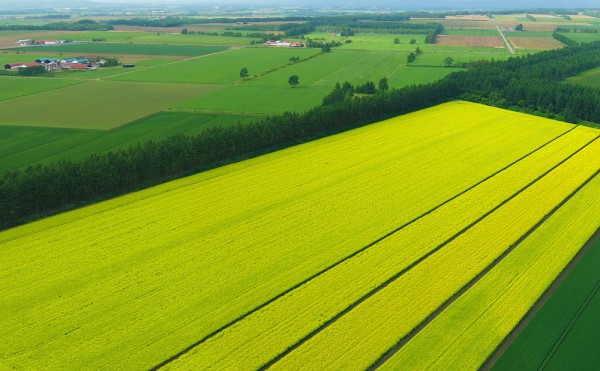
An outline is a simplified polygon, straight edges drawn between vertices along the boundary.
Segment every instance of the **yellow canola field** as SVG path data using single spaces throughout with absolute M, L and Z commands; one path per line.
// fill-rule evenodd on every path
M 185 369 L 214 367 L 218 369 L 256 369 L 265 364 L 369 292 L 441 244 L 513 195 L 596 138 L 599 131 L 583 127 L 578 127 L 473 188 L 402 229 L 386 239 L 297 289 L 253 314 L 200 345 L 170 365 L 174 369 Z
M 370 366 L 451 297 L 497 259 L 566 198 L 600 169 L 600 139 L 597 139 L 561 165 L 434 254 L 403 275 L 303 344 L 273 366 L 273 370 L 286 370 L 303 368 L 324 370 L 329 369 L 362 370 Z
M 500 343 L 518 323 L 596 230 L 600 225 L 600 175 L 596 177 L 580 191 L 480 281 L 449 307 L 387 362 L 383 364 L 383 369 L 442 369 L 450 365 L 460 370 L 479 369 Z
M 115 369 L 152 367 L 245 313 L 458 194 L 573 127 L 572 125 L 464 102 L 453 102 L 180 180 L 0 233 L 0 293 L 3 314 L 0 318 L 0 361 L 28 369 Z

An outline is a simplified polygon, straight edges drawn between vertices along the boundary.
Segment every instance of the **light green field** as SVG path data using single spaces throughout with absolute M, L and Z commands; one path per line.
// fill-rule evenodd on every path
M 600 68 L 596 68 L 591 70 L 584 72 L 578 75 L 567 79 L 566 81 L 572 83 L 596 88 L 600 87 Z
M 242 68 L 247 68 L 251 76 L 267 72 L 272 69 L 288 66 L 290 57 L 298 56 L 302 58 L 306 58 L 319 53 L 319 49 L 268 48 L 267 48 L 244 48 L 170 65 L 136 72 L 116 77 L 116 79 L 124 81 L 182 82 L 189 83 L 232 83 L 241 80 L 239 73 Z
M 187 99 L 209 93 L 214 87 L 206 85 L 151 83 L 128 83 L 112 81 L 92 81 L 65 87 L 31 95 L 0 101 L 0 111 L 2 115 L 0 119 L 0 125 L 6 125 L 107 130 L 112 128 L 117 127 L 149 115 L 167 109 L 173 105 Z
M 495 60 L 505 60 L 511 57 L 512 55 L 503 52 L 499 52 L 494 54 L 490 53 L 468 53 L 446 52 L 442 52 L 428 51 L 418 56 L 414 62 L 410 65 L 417 66 L 445 66 L 445 59 L 449 57 L 453 58 L 456 65 L 462 62 L 466 63 L 470 62 L 484 60 L 488 61 Z
M 591 42 L 600 41 L 600 33 L 566 33 L 565 36 L 580 43 L 587 43 Z
M 354 36 L 348 37 L 332 37 L 325 33 L 312 33 L 307 36 L 313 39 L 317 38 L 326 40 L 327 42 L 334 41 L 340 42 L 343 44 L 338 48 L 342 49 L 363 50 L 380 50 L 403 51 L 414 51 L 415 47 L 424 45 L 425 35 L 413 35 L 391 34 L 378 34 L 358 33 Z M 400 44 L 394 44 L 394 39 L 397 38 L 400 40 Z M 417 43 L 413 44 L 409 43 L 411 39 L 415 39 Z M 345 40 L 352 40 L 352 43 L 345 44 Z
M 356 85 L 370 80 L 376 83 L 383 77 L 388 77 L 390 87 L 395 88 L 434 81 L 458 69 L 442 67 L 431 68 L 406 66 L 406 53 L 383 51 L 356 51 L 336 50 L 331 53 L 320 55 L 308 61 L 292 65 L 255 79 L 251 79 L 236 86 L 227 86 L 208 95 L 193 99 L 175 106 L 179 108 L 224 112 L 233 110 L 237 112 L 280 113 L 287 111 L 303 111 L 321 104 L 324 97 L 332 91 L 337 82 L 341 83 L 348 81 Z M 290 75 L 299 75 L 300 84 L 292 89 L 287 82 Z
M 510 37 L 552 37 L 553 32 L 551 31 L 515 31 L 511 32 L 509 31 L 505 31 L 504 34 L 507 38 Z
M 253 116 L 225 115 L 206 115 L 191 113 L 168 112 L 154 115 L 113 130 L 105 131 L 31 127 L 0 126 L 0 172 L 22 168 L 40 163 L 49 163 L 65 159 L 76 160 L 81 159 L 92 154 L 104 153 L 118 149 L 125 149 L 129 146 L 151 140 L 160 140 L 176 134 L 184 134 L 193 135 L 215 126 L 227 126 L 239 123 L 245 123 L 257 118 Z
M 9 76 L 2 76 L 0 79 L 0 86 L 3 86 L 0 90 L 0 101 L 47 91 L 49 91 L 78 83 L 74 81 L 68 81 L 50 78 L 28 78 Z
M 573 125 L 464 102 L 452 102 L 189 177 L 0 233 L 0 269 L 4 278 L 0 290 L 6 315 L 0 317 L 0 363 L 8 367 L 30 369 L 130 368 L 147 370 L 199 341 L 216 330 L 272 299 L 257 315 L 279 333 L 264 335 L 251 325 L 252 343 L 244 343 L 231 357 L 246 356 L 257 367 L 309 333 L 361 294 L 350 289 L 371 290 L 380 286 L 386 275 L 402 269 L 394 261 L 406 252 L 417 259 L 425 252 L 415 244 L 404 243 L 400 233 L 410 226 L 415 238 L 432 237 L 431 246 L 442 250 L 416 265 L 407 278 L 427 273 L 431 286 L 409 285 L 404 277 L 378 292 L 376 300 L 368 300 L 281 360 L 275 367 L 290 365 L 319 369 L 333 361 L 347 369 L 364 368 L 365 360 L 390 346 L 403 331 L 387 325 L 399 320 L 418 318 L 440 298 L 451 295 L 447 285 L 455 285 L 491 260 L 503 244 L 521 236 L 541 213 L 566 194 L 595 167 L 600 167 L 596 145 L 553 175 L 545 177 L 476 224 L 445 248 L 437 242 L 477 217 L 556 161 L 590 137 L 591 129 L 581 129 L 565 134 Z M 311 299 L 311 306 L 296 307 L 281 325 L 301 329 L 297 331 L 277 330 L 270 309 L 305 296 Z M 170 365 L 174 368 L 196 368 L 218 353 L 191 353 Z M 330 296 L 321 290 L 303 291 L 336 271 Z M 326 345 L 322 352 L 305 360 L 300 355 L 314 343 Z M 216 342 L 241 327 L 241 321 L 208 340 Z M 522 161 L 530 163 L 512 174 L 501 174 Z M 376 309 L 375 314 L 353 323 L 356 314 Z M 217 370 L 236 360 L 226 355 L 225 364 L 211 363 Z M 320 343 L 323 334 L 335 334 L 332 342 Z M 392 307 L 404 301 L 406 316 Z M 260 343 L 271 354 L 252 351 Z M 372 269 L 388 270 L 385 274 L 368 275 Z M 350 332 L 336 333 L 344 322 Z M 455 269 L 473 262 L 473 269 Z M 365 337 L 350 335 L 364 330 Z M 338 359 L 344 348 L 351 351 Z

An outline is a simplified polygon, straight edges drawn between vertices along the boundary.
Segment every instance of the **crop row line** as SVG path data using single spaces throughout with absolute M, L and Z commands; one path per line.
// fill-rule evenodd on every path
M 380 367 L 421 331 L 444 311 L 448 307 L 478 282 L 487 274 L 542 225 L 563 206 L 600 173 L 600 170 L 598 170 L 576 189 L 529 230 L 482 271 L 464 286 L 441 305 L 407 335 L 385 353 L 367 369 L 374 370 Z M 600 288 L 600 281 L 597 287 Z
M 488 216 L 513 199 L 544 177 L 597 140 L 600 136 L 598 136 L 536 178 L 527 184 L 514 194 L 506 199 L 442 243 L 381 284 L 350 305 L 345 309 L 297 342 L 282 353 L 264 365 L 260 370 L 266 370 L 283 358 L 331 325 L 365 301 L 376 294 L 381 291 L 434 254 L 442 249 Z M 389 354 L 387 352 L 381 357 L 386 359 L 379 363 L 379 360 L 372 365 L 370 369 L 377 368 L 397 351 L 402 347 L 400 346 L 397 350 Z M 411 338 L 417 333 L 406 336 Z M 392 233 L 384 238 L 388 238 Z
M 171 357 L 151 368 L 152 371 L 158 370 L 181 357 L 219 333 L 234 325 L 279 299 L 354 257 L 379 243 L 405 228 L 437 210 L 488 180 L 499 174 L 559 139 L 577 128 L 575 125 L 574 127 L 538 147 L 516 160 L 447 200 L 413 219 L 389 232 L 358 250 L 307 278 L 268 300 L 217 329 L 196 342 L 190 345 Z M 348 308 L 304 338 L 299 341 L 302 343 L 306 341 L 331 323 L 352 308 L 357 305 L 355 301 L 355 305 Z M 263 366 L 264 370 L 281 358 L 301 344 L 297 343 L 286 351 Z M 424 259 L 420 259 L 401 272 L 400 275 L 407 271 Z M 392 281 L 399 277 L 399 275 L 392 277 Z M 359 299 L 359 303 L 365 300 L 363 299 Z M 389 284 L 388 280 L 383 285 Z

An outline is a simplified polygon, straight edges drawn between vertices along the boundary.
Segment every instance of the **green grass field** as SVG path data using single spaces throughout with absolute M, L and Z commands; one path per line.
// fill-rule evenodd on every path
M 30 52 L 54 54 L 63 53 L 88 53 L 111 54 L 157 55 L 178 56 L 198 56 L 215 53 L 226 49 L 225 47 L 217 46 L 185 45 L 151 44 L 107 43 L 87 43 L 74 43 L 55 46 L 33 46 L 24 48 L 12 49 L 8 49 L 13 51 L 22 50 Z
M 128 83 L 113 81 L 91 81 L 84 83 L 6 100 L 0 101 L 1 124 L 6 125 L 106 130 L 117 127 L 157 112 L 167 109 L 173 105 L 187 99 L 209 93 L 214 87 L 207 85 L 152 83 Z
M 25 96 L 61 88 L 78 83 L 77 82 L 48 78 L 24 78 L 9 76 L 0 77 L 0 83 L 2 87 L 0 91 L 0 101 L 1 101 L 17 97 Z
M 567 37 L 580 43 L 586 43 L 600 41 L 600 33 L 566 33 L 568 34 L 563 34 Z
M 572 83 L 596 88 L 600 87 L 600 68 L 596 68 L 591 70 L 584 72 L 578 75 L 567 79 L 566 81 Z
M 256 117 L 233 115 L 205 115 L 192 113 L 172 112 L 166 112 L 157 114 L 113 130 L 105 131 L 34 127 L 0 126 L 0 172 L 22 168 L 39 163 L 47 163 L 64 159 L 78 160 L 92 154 L 103 153 L 130 146 L 149 140 L 160 140 L 172 135 L 183 133 L 191 135 L 199 133 L 208 128 L 216 126 L 225 126 L 248 122 Z
M 0 292 L 7 315 L 0 317 L 0 365 L 29 369 L 54 368 L 151 368 L 195 343 L 199 346 L 169 365 L 174 369 L 201 368 L 204 363 L 221 370 L 233 365 L 258 368 L 297 344 L 295 349 L 273 365 L 277 368 L 363 368 L 396 343 L 397 339 L 453 293 L 528 231 L 555 206 L 600 168 L 598 131 L 568 124 L 465 102 L 452 102 L 192 176 L 43 220 L 0 233 L 0 271 L 4 272 Z
M 397 88 L 409 85 L 430 82 L 441 78 L 457 69 L 442 67 L 429 68 L 406 66 L 406 53 L 386 51 L 363 51 L 337 50 L 330 53 L 318 56 L 308 61 L 291 65 L 258 78 L 247 80 L 236 86 L 227 86 L 209 95 L 193 99 L 176 105 L 177 108 L 224 112 L 234 110 L 238 112 L 271 113 L 281 113 L 287 111 L 303 111 L 321 104 L 323 97 L 330 93 L 337 82 L 341 83 L 348 81 L 354 84 L 361 84 L 369 80 L 377 82 L 384 77 L 388 78 L 390 86 Z M 292 89 L 287 82 L 290 75 L 299 75 L 300 85 Z M 122 77 L 131 78 L 133 74 Z
M 267 48 L 245 48 L 186 61 L 179 63 L 136 72 L 116 77 L 116 79 L 124 81 L 182 82 L 189 83 L 232 83 L 240 80 L 240 70 L 244 67 L 248 69 L 250 76 L 263 73 L 275 68 L 280 68 L 289 64 L 289 58 L 297 56 L 306 58 L 321 52 L 317 49 Z
M 597 314 L 600 309 L 600 297 L 598 293 L 600 278 L 598 267 L 600 263 L 600 241 L 597 240 L 551 296 L 512 343 L 494 366 L 493 370 L 535 369 L 561 370 L 568 369 L 597 369 L 600 365 L 600 360 L 596 343 L 600 331 Z M 596 215 L 585 215 L 592 220 Z

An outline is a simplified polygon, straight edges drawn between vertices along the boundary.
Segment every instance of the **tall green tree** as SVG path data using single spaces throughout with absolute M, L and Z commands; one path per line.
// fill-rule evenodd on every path
M 289 85 L 293 87 L 297 86 L 299 83 L 299 76 L 297 75 L 291 75 L 288 80 Z

